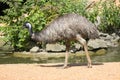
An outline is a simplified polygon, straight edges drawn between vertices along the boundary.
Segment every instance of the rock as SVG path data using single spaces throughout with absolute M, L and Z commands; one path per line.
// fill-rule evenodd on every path
M 118 41 L 119 43 L 120 37 L 115 33 L 114 33 L 110 35 L 106 33 L 100 33 L 100 39 L 104 40 L 105 42 L 106 40 L 107 47 L 117 47 L 118 45 Z
M 78 50 L 81 50 L 79 49 L 83 46 L 79 43 L 74 43 L 75 48 Z
M 89 50 L 97 49 L 102 48 L 107 48 L 108 46 L 107 45 L 107 41 L 105 41 L 101 39 L 97 39 L 93 40 L 89 40 L 88 44 Z
M 109 41 L 107 41 L 107 46 L 110 47 L 114 47 L 115 46 L 113 42 Z
M 57 43 L 55 44 L 47 44 L 46 47 L 46 51 L 58 51 L 56 52 L 61 51 L 65 51 L 66 49 L 65 45 L 61 45 Z
M 103 55 L 107 53 L 107 50 L 103 49 L 98 50 L 96 51 L 96 55 Z
M 100 37 L 105 37 L 110 34 L 99 32 Z
M 31 54 L 32 53 L 37 53 L 39 51 L 39 47 L 36 46 L 30 49 Z
M 118 42 L 120 39 L 120 37 L 114 33 L 110 35 L 106 33 L 102 33 L 100 32 L 99 36 L 100 34 L 100 38 L 99 39 L 91 40 L 88 41 L 88 48 L 89 50 L 102 49 L 110 47 L 114 47 L 118 46 Z M 46 51 L 54 51 L 52 52 L 56 51 L 59 52 L 67 50 L 66 49 L 65 45 L 61 45 L 57 43 L 55 44 L 47 44 L 46 47 Z M 82 45 L 78 43 L 74 43 L 73 47 L 71 44 L 70 52 L 74 52 L 73 53 L 80 50 L 83 46 Z
M 104 40 L 108 40 L 106 41 L 111 40 L 114 38 L 110 35 L 107 35 Z
M 114 33 L 110 35 L 114 38 L 113 39 L 112 41 L 114 41 L 118 42 L 120 39 L 120 37 Z
M 99 36 L 100 34 L 100 39 L 106 40 L 107 41 L 112 39 L 114 38 L 110 35 L 106 33 L 100 33 Z
M 70 50 L 71 53 L 75 53 L 75 52 L 80 50 L 82 46 L 81 45 L 80 43 L 74 43 L 73 46 L 71 45 L 72 46 Z

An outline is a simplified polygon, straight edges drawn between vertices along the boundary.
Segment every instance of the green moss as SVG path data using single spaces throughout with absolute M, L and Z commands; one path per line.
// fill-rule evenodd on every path
M 96 55 L 103 55 L 107 53 L 107 50 L 103 49 L 99 49 L 101 50 L 96 51 Z

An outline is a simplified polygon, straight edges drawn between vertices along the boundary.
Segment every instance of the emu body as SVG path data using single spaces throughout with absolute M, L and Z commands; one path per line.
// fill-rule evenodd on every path
M 84 47 L 85 52 L 88 62 L 88 67 L 92 67 L 91 62 L 91 61 L 88 51 L 87 47 L 87 43 L 86 40 L 90 39 L 94 39 L 99 37 L 97 28 L 94 24 L 89 21 L 84 17 L 77 14 L 73 14 L 75 13 L 71 14 L 66 14 L 62 16 L 57 18 L 47 26 L 40 32 L 37 33 L 32 31 L 32 25 L 30 23 L 26 22 L 23 26 L 29 29 L 29 33 L 30 33 L 32 39 L 39 42 L 49 42 L 47 43 L 56 42 L 61 40 L 65 40 L 66 44 L 66 49 L 65 62 L 63 67 L 65 68 L 67 67 L 68 59 L 68 54 L 70 46 L 70 41 L 73 40 L 80 42 Z

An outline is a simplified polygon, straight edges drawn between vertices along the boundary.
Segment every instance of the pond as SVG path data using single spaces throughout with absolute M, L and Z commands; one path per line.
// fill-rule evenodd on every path
M 93 61 L 104 62 L 120 62 L 120 46 L 119 46 L 115 48 L 110 48 L 107 50 L 107 54 L 100 56 L 95 56 L 93 59 Z
M 37 55 L 33 54 L 29 54 L 17 53 L 11 53 L 6 51 L 2 51 L 1 49 L 0 54 L 0 64 L 12 64 L 27 63 L 63 63 L 64 61 L 64 53 L 63 55 L 59 57 L 57 56 L 58 57 L 52 56 L 54 57 L 49 57 L 45 58 L 45 56 L 43 56 L 47 54 L 42 54 L 42 57 L 41 54 L 35 54 Z M 118 48 L 110 48 L 108 49 L 106 54 L 97 56 L 91 56 L 92 60 L 92 62 L 120 62 L 120 47 L 116 47 Z M 86 57 L 84 56 L 80 56 L 73 53 L 70 53 L 73 55 L 69 57 L 69 63 L 86 63 L 87 61 L 86 62 Z M 53 53 L 50 53 L 46 55 L 50 55 Z M 76 53 L 79 54 L 81 53 Z M 59 56 L 59 53 L 58 54 Z
M 55 55 L 51 57 L 51 55 L 52 53 L 47 54 L 48 55 L 47 57 L 45 56 L 46 54 L 42 54 L 43 55 L 39 54 L 30 54 L 16 53 L 18 54 L 10 52 L 9 50 L 11 50 L 8 46 L 3 48 L 3 47 L 0 46 L 0 64 L 12 64 L 27 63 L 63 63 L 64 61 L 64 55 L 63 53 L 61 57 L 61 54 L 58 53 L 56 57 L 56 53 Z M 97 56 L 99 55 L 91 55 L 92 61 L 93 62 L 120 62 L 120 45 L 119 47 L 113 48 L 109 48 L 106 53 L 107 54 L 102 55 L 104 54 Z M 85 63 L 87 62 L 86 59 L 85 55 L 78 53 L 75 54 L 73 53 L 72 52 L 69 58 L 69 63 Z

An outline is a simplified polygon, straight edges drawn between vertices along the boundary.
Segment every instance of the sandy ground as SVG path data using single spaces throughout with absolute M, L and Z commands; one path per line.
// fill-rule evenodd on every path
M 60 69 L 61 64 L 1 64 L 0 67 L 0 80 L 120 80 L 120 62 L 114 62 L 112 63 L 105 63 L 102 65 L 93 65 L 93 68 L 88 68 L 84 65 L 73 65 L 70 67 L 66 69 Z

